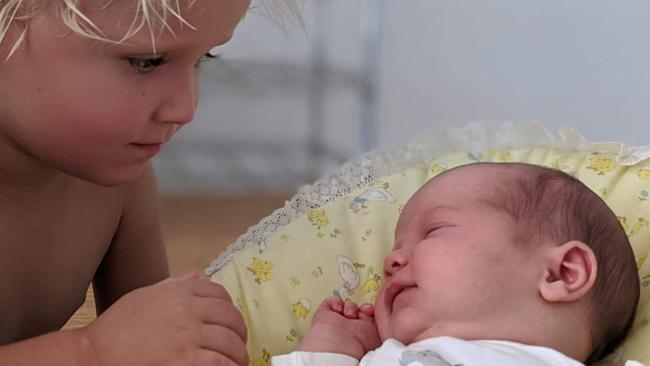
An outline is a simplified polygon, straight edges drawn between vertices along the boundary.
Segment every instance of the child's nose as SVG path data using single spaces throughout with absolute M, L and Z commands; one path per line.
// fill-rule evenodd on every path
M 410 259 L 410 254 L 406 250 L 402 249 L 395 249 L 388 254 L 385 259 L 384 264 L 384 273 L 385 279 L 389 278 L 402 269 L 409 263 Z
M 182 75 L 184 76 L 174 78 L 174 82 L 167 87 L 167 93 L 161 102 L 154 118 L 155 122 L 162 123 L 171 123 L 177 125 L 179 128 L 191 121 L 194 117 L 198 101 L 198 80 L 195 75 Z

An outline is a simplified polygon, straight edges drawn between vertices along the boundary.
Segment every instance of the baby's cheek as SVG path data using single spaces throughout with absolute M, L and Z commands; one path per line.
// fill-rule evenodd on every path
M 379 293 L 377 297 L 377 301 L 375 305 L 374 312 L 374 317 L 378 333 L 382 341 L 386 339 L 391 337 L 390 315 L 388 311 L 388 307 L 384 299 L 384 293 L 383 288 Z

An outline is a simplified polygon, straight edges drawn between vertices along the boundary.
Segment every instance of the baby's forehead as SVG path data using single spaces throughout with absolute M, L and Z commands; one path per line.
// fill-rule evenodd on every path
M 499 163 L 493 163 L 487 162 L 485 163 L 475 163 L 458 166 L 442 172 L 430 179 L 428 183 L 448 179 L 456 179 L 479 180 L 483 181 L 487 179 L 496 179 L 506 174 L 510 175 L 515 174 L 523 174 L 526 166 L 520 166 L 515 164 Z
M 443 221 L 464 216 L 491 215 L 498 211 L 494 202 L 498 201 L 498 196 L 490 191 L 479 187 L 471 191 L 463 187 L 451 187 L 451 189 L 439 189 L 434 189 L 419 191 L 406 203 L 398 222 L 398 227 L 403 223 L 411 222 L 415 221 L 422 222 L 441 220 Z
M 416 200 L 430 200 L 443 199 L 446 197 L 454 197 L 454 201 L 460 198 L 482 198 L 493 197 L 497 187 L 507 186 L 510 179 L 513 175 L 520 173 L 513 171 L 505 171 L 508 169 L 495 165 L 471 164 L 451 169 L 441 173 L 428 181 L 416 192 L 412 198 Z M 504 179 L 507 175 L 508 179 Z
M 514 175 L 523 173 L 516 170 L 508 171 L 507 167 L 499 164 L 472 164 L 453 169 L 442 173 L 432 178 L 409 199 L 402 212 L 398 225 L 403 221 L 419 218 L 428 218 L 437 216 L 441 214 L 450 215 L 460 215 L 464 212 L 476 215 L 481 213 L 490 214 L 503 211 L 501 203 L 512 200 L 511 188 Z

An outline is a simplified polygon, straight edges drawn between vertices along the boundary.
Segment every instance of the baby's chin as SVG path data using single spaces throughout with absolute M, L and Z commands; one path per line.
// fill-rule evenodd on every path
M 406 345 L 420 340 L 425 339 L 425 331 L 428 329 L 422 329 L 417 322 L 411 322 L 393 318 L 382 324 L 378 324 L 378 332 L 382 341 L 389 339 L 394 339 Z
M 426 338 L 420 337 L 412 332 L 407 330 L 397 329 L 391 333 L 386 337 L 381 337 L 382 341 L 385 341 L 387 339 L 394 339 L 405 345 L 413 343 Z
M 394 312 L 392 308 L 383 303 L 381 296 L 375 308 L 375 319 L 379 335 L 381 340 L 394 339 L 406 345 L 424 339 L 431 338 L 431 335 L 439 336 L 436 331 L 436 325 L 430 321 L 430 317 L 426 315 L 414 308 L 409 307 L 397 309 Z

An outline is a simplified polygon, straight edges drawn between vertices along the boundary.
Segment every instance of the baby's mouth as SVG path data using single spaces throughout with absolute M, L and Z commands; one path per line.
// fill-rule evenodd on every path
M 405 291 L 412 288 L 417 287 L 414 285 L 392 284 L 387 288 L 385 296 L 386 304 L 390 313 L 393 313 L 394 304 L 397 298 Z

